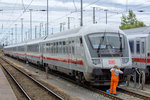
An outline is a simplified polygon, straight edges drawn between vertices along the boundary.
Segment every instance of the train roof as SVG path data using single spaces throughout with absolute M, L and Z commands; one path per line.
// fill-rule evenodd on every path
M 8 48 L 12 47 L 21 46 L 26 44 L 26 42 L 22 42 L 22 43 L 13 44 L 13 45 L 6 46 L 3 48 Z
M 39 43 L 47 38 L 47 36 L 43 36 L 43 37 L 35 39 L 33 39 L 29 41 L 25 42 L 27 43 L 27 45 L 38 43 Z
M 11 47 L 20 46 L 26 44 L 28 45 L 42 42 L 54 39 L 55 41 L 55 39 L 59 39 L 63 37 L 70 37 L 68 36 L 72 37 L 76 35 L 81 35 L 79 36 L 85 35 L 90 33 L 105 32 L 113 32 L 117 33 L 119 32 L 123 34 L 125 34 L 121 31 L 123 30 L 120 30 L 118 26 L 116 26 L 108 24 L 90 24 L 92 25 L 87 25 L 73 29 L 62 32 L 60 32 L 46 36 L 40 38 L 27 41 L 26 41 L 22 43 L 17 44 L 9 46 L 6 46 L 6 48 Z
M 131 35 L 127 35 L 128 39 L 141 38 L 148 38 L 146 37 L 150 36 L 150 34 L 135 34 Z
M 26 44 L 28 45 L 41 42 L 42 40 L 46 39 L 47 36 L 43 36 L 43 37 L 37 39 L 33 39 L 28 41 L 23 41 L 25 42 L 14 44 L 9 46 L 3 47 L 6 48 L 14 47 L 18 46 L 22 46 Z
M 122 31 L 118 28 L 120 27 L 110 24 L 91 24 L 93 25 L 88 25 L 83 27 L 82 30 L 82 31 L 84 35 L 91 33 L 104 32 L 115 32 L 116 33 L 121 32 L 122 34 Z
M 77 35 L 80 36 L 85 35 L 90 33 L 105 32 L 113 32 L 118 33 L 118 31 L 123 34 L 125 34 L 121 31 L 123 30 L 120 30 L 118 26 L 111 25 L 107 24 L 93 24 L 89 25 L 86 25 L 82 27 L 79 27 L 75 29 L 69 30 L 62 32 L 56 33 L 52 35 L 50 35 L 44 40 L 46 41 L 55 39 L 53 40 L 58 39 L 59 39 L 63 37 L 67 37 L 65 36 L 70 37 L 68 36 L 72 37 Z
M 124 33 L 128 35 L 139 34 L 150 34 L 150 26 L 146 26 L 148 27 L 142 27 L 138 28 L 130 29 L 123 30 Z

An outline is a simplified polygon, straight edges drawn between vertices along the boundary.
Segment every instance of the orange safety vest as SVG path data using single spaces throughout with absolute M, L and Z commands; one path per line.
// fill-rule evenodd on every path
M 111 71 L 113 72 L 112 73 L 111 78 L 115 79 L 119 79 L 119 75 L 117 76 L 115 75 L 116 69 Z

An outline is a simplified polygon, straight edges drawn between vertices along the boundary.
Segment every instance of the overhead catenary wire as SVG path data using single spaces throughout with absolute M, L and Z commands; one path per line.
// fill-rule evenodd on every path
M 65 15 L 55 19 L 49 22 L 50 23 L 52 24 L 53 23 L 56 21 L 57 21 L 69 16 L 70 15 L 74 13 L 78 13 L 79 12 L 75 10 L 75 11 L 69 13 Z M 88 7 L 93 4 L 95 4 L 101 0 L 97 0 L 95 1 L 94 1 L 88 5 L 87 5 L 83 7 L 84 9 Z M 20 17 L 25 13 L 22 13 L 19 17 L 15 18 L 17 19 L 13 21 L 13 23 L 12 22 L 10 26 L 18 20 L 19 18 L 20 20 Z M 32 4 L 33 0 L 31 0 L 30 4 L 23 10 L 26 11 L 30 6 Z M 109 18 L 120 14 L 119 12 L 118 14 L 108 17 L 110 16 L 107 17 Z M 125 12 L 120 12 L 123 14 Z M 72 1 L 75 3 L 74 0 Z M 105 18 L 104 16 L 103 18 Z M 22 0 L 22 1 L 23 1 L 24 0 Z M 75 6 L 76 6 L 77 5 L 75 5 Z
M 9 23 L 8 27 L 12 27 L 13 24 L 22 17 L 22 16 L 30 6 L 32 4 L 33 0 L 31 0 L 31 2 L 29 4 L 21 14 L 10 24 Z M 4 36 L 8 38 L 9 37 L 9 34 L 7 34 L 8 36 Z M 7 31 L 5 30 L 2 32 L 5 33 Z
M 22 5 L 24 11 L 25 9 L 24 1 L 22 0 Z
M 33 1 L 34 0 L 31 0 L 31 2 L 29 4 L 25 9 L 24 11 L 23 9 L 23 11 L 12 23 L 7 27 L 11 27 L 12 25 L 13 24 L 22 17 L 22 16 L 30 6 Z
M 77 7 L 76 6 L 75 1 L 73 0 L 73 4 L 76 12 L 77 11 L 78 11 Z

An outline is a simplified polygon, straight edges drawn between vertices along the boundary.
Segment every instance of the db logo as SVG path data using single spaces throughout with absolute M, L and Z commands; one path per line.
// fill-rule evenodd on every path
M 111 64 L 115 64 L 115 61 L 113 60 L 109 60 L 108 63 Z

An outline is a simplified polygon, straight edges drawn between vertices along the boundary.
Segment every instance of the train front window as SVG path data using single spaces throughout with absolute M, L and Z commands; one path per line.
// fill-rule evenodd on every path
M 126 39 L 124 35 L 119 33 L 114 33 L 108 32 L 110 33 L 94 33 L 90 34 L 85 37 L 86 39 L 87 44 L 89 48 L 89 50 L 91 54 L 91 56 L 96 57 L 96 56 L 101 57 L 108 57 L 112 56 L 119 57 L 128 56 L 128 52 L 127 52 L 128 50 L 125 51 L 125 49 L 128 49 L 127 43 Z
M 95 34 L 90 34 L 89 37 L 91 44 L 94 49 L 99 49 L 97 48 L 102 49 L 109 49 L 109 48 L 113 49 L 117 49 L 124 48 L 123 35 L 120 35 L 112 33 L 99 33 L 101 34 L 97 33 Z

